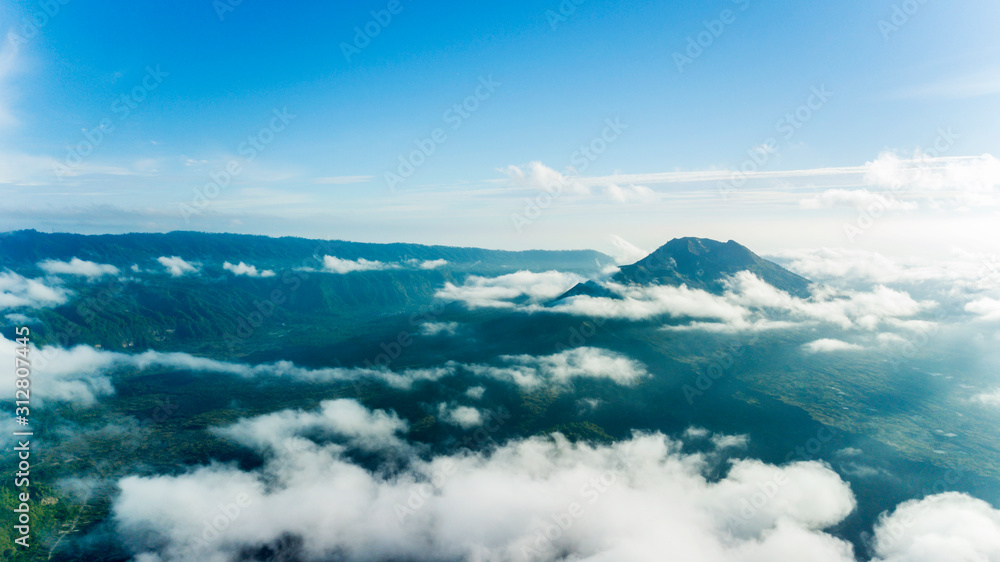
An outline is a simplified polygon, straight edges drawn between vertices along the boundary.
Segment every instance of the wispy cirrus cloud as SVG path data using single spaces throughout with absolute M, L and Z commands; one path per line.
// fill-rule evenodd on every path
M 881 194 L 871 192 L 866 189 L 851 190 L 841 189 L 829 189 L 814 197 L 800 200 L 800 206 L 805 209 L 816 209 L 840 207 L 848 207 L 866 209 L 873 205 L 877 205 L 886 210 L 912 210 L 918 208 L 917 203 L 910 201 L 902 201 L 896 198 L 891 198 Z

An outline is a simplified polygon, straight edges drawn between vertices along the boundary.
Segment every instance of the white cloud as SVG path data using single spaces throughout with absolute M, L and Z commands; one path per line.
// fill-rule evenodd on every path
M 275 276 L 275 272 L 271 270 L 258 271 L 256 266 L 246 264 L 242 261 L 235 265 L 227 261 L 223 265 L 224 269 L 229 271 L 238 276 L 259 277 L 265 278 Z
M 609 237 L 615 249 L 614 257 L 617 264 L 631 264 L 640 260 L 650 254 L 650 252 L 642 249 L 621 237 L 616 235 L 610 235 Z
M 563 313 L 590 317 L 643 320 L 664 316 L 675 318 L 705 320 L 711 322 L 694 322 L 669 329 L 696 329 L 725 331 L 786 328 L 793 325 L 789 320 L 828 323 L 844 329 L 855 328 L 873 330 L 885 323 L 894 325 L 936 305 L 934 301 L 916 301 L 906 292 L 879 285 L 868 291 L 850 291 L 824 287 L 813 287 L 813 294 L 807 298 L 795 297 L 768 284 L 750 272 L 742 271 L 725 280 L 726 289 L 722 296 L 686 286 L 652 285 L 623 285 L 610 282 L 600 283 L 617 298 L 580 295 L 566 298 L 552 305 L 540 305 L 568 290 L 579 277 L 555 272 L 540 274 L 521 272 L 494 278 L 470 277 L 461 287 L 449 283 L 435 295 L 439 298 L 463 302 L 471 308 L 487 307 L 516 309 L 534 313 Z
M 570 297 L 549 308 L 552 311 L 592 317 L 640 320 L 663 315 L 675 317 L 711 319 L 726 322 L 742 322 L 749 312 L 742 307 L 729 302 L 723 298 L 698 289 L 690 289 L 686 287 L 623 285 L 608 283 L 604 285 L 622 298 L 594 297 L 586 295 Z
M 421 335 L 429 336 L 450 335 L 455 335 L 456 332 L 459 326 L 459 322 L 425 322 L 420 325 L 419 330 Z
M 711 432 L 707 428 L 691 426 L 686 429 L 683 435 L 685 439 L 704 439 L 710 436 Z
M 91 278 L 96 278 L 105 275 L 115 275 L 119 273 L 118 268 L 114 266 L 87 261 L 74 257 L 68 262 L 53 260 L 47 260 L 39 263 L 38 266 L 48 274 L 60 274 L 81 276 Z
M 883 515 L 876 527 L 873 544 L 876 556 L 873 562 L 934 562 L 946 560 L 950 562 L 989 562 L 1000 560 L 1000 512 L 985 502 L 959 493 L 949 492 L 902 503 L 890 515 Z
M 918 205 L 911 201 L 903 201 L 894 196 L 887 197 L 881 194 L 871 192 L 866 189 L 853 190 L 839 189 L 830 189 L 814 197 L 800 200 L 800 206 L 805 209 L 816 209 L 840 207 L 850 207 L 865 210 L 872 209 L 871 213 L 879 213 L 888 210 L 910 210 L 917 209 Z
M 267 462 L 252 472 L 218 464 L 175 476 L 133 476 L 123 479 L 112 511 L 121 532 L 136 539 L 136 548 L 149 554 L 145 561 L 228 560 L 245 547 L 276 543 L 281 537 L 301 538 L 301 557 L 308 559 L 375 560 L 496 560 L 661 561 L 666 551 L 675 559 L 711 562 L 788 562 L 806 559 L 824 562 L 853 562 L 852 546 L 821 531 L 845 518 L 855 507 L 849 486 L 831 469 L 812 461 L 778 467 L 751 460 L 735 460 L 724 479 L 707 479 L 705 457 L 681 453 L 680 444 L 660 435 L 641 435 L 607 446 L 576 445 L 559 436 L 531 438 L 508 443 L 491 452 L 458 454 L 417 461 L 392 474 L 372 472 L 346 459 L 340 447 L 311 444 L 289 451 L 276 448 L 278 431 L 273 438 L 255 440 Z M 218 532 L 208 532 L 211 517 L 239 499 L 242 505 Z M 144 532 L 153 533 L 153 541 L 139 542 Z
M 538 161 L 534 161 L 525 166 L 510 165 L 497 170 L 508 177 L 509 181 L 513 186 L 546 192 L 555 197 L 566 195 L 579 196 L 591 195 L 591 186 L 599 186 L 605 197 L 618 203 L 647 202 L 656 198 L 656 192 L 647 186 L 633 183 L 623 185 L 613 181 L 601 182 L 589 177 L 576 176 L 573 170 L 568 169 L 562 173 Z
M 0 45 L 0 129 L 6 129 L 16 126 L 18 122 L 9 105 L 15 98 L 16 88 L 12 88 L 9 82 L 14 75 L 21 70 L 22 66 L 19 59 L 18 48 L 18 41 L 25 41 L 14 29 L 9 29 L 4 35 L 3 41 Z
M 67 302 L 70 292 L 60 287 L 47 285 L 41 280 L 26 278 L 14 272 L 0 272 L 0 310 L 25 307 L 30 308 L 39 308 L 57 306 Z
M 544 385 L 565 385 L 575 378 L 609 379 L 620 385 L 631 385 L 648 376 L 645 366 L 641 363 L 621 354 L 597 348 L 581 347 L 542 357 L 527 355 L 503 356 L 499 359 L 507 364 L 503 366 L 469 365 L 464 367 L 478 375 L 487 376 L 511 382 L 523 388 L 531 389 Z
M 320 402 L 320 411 L 312 412 L 286 410 L 239 421 L 231 426 L 213 429 L 213 432 L 256 450 L 279 450 L 288 448 L 288 443 L 293 440 L 303 440 L 295 445 L 305 448 L 309 445 L 303 435 L 312 437 L 339 438 L 349 446 L 368 452 L 391 450 L 408 450 L 410 446 L 397 435 L 408 431 L 408 424 L 394 413 L 381 410 L 370 411 L 354 400 L 339 399 Z
M 865 349 L 861 346 L 836 339 L 824 338 L 807 343 L 802 346 L 803 350 L 810 353 L 824 353 L 840 351 L 855 351 Z
M 789 269 L 809 279 L 817 281 L 832 281 L 848 279 L 852 281 L 878 282 L 882 283 L 895 282 L 912 279 L 912 275 L 897 262 L 878 253 L 862 250 L 838 248 L 821 248 L 817 249 L 788 250 L 775 253 L 771 255 Z
M 87 406 L 93 405 L 100 397 L 114 394 L 114 388 L 105 371 L 114 364 L 115 360 L 107 354 L 86 346 L 79 346 L 69 350 L 59 348 L 47 347 L 39 349 L 31 345 L 29 351 L 33 374 L 31 386 L 33 400 L 43 404 L 46 400 L 69 402 Z M 0 362 L 11 365 L 15 363 L 17 344 L 0 334 Z M 0 385 L 3 389 L 2 396 L 12 398 L 15 394 L 14 378 L 11 377 Z
M 717 434 L 712 436 L 711 440 L 716 449 L 722 449 L 745 448 L 749 443 L 749 435 L 733 435 Z
M 552 271 L 538 273 L 527 271 L 521 271 L 492 278 L 469 276 L 461 286 L 447 282 L 444 288 L 438 291 L 435 296 L 440 299 L 462 302 L 470 308 L 512 308 L 516 305 L 511 300 L 526 299 L 535 303 L 553 299 L 585 279 L 575 274 Z
M 883 323 L 896 319 L 910 317 L 936 305 L 932 302 L 917 302 L 908 293 L 879 285 L 868 291 L 842 291 L 830 288 L 813 287 L 813 295 L 805 299 L 794 297 L 769 285 L 749 272 L 740 272 L 732 278 L 726 296 L 729 300 L 746 307 L 770 309 L 784 312 L 796 318 L 833 324 L 845 329 L 854 328 L 873 330 Z
M 568 176 L 537 161 L 533 161 L 525 167 L 511 165 L 498 170 L 507 176 L 515 186 L 529 188 L 544 191 L 555 195 L 559 194 L 586 195 L 590 194 L 590 189 L 576 177 Z
M 972 398 L 973 401 L 988 406 L 1000 406 L 1000 389 L 992 391 L 978 394 Z
M 198 271 L 198 267 L 194 264 L 188 262 L 177 256 L 168 257 L 164 256 L 157 258 L 157 261 L 168 271 L 171 276 L 178 277 L 190 273 L 194 273 Z
M 867 283 L 918 284 L 930 281 L 947 283 L 949 288 L 962 288 L 974 290 L 992 289 L 1000 283 L 1000 267 L 995 256 L 979 255 L 956 251 L 950 259 L 890 258 L 879 253 L 863 250 L 839 248 L 786 250 L 772 253 L 770 257 L 787 268 L 814 281 L 841 286 L 859 285 Z
M 632 202 L 647 202 L 653 200 L 656 194 L 653 190 L 646 186 L 640 185 L 630 185 L 623 187 L 616 184 L 610 184 L 604 187 L 604 192 L 608 197 L 614 201 L 623 203 Z
M 876 335 L 876 341 L 883 346 L 899 346 L 909 344 L 910 340 L 895 333 L 887 332 L 883 332 Z
M 1000 320 L 1000 300 L 984 297 L 968 303 L 964 307 L 964 311 L 977 315 L 981 320 L 990 321 L 995 321 Z
M 477 409 L 469 406 L 449 405 L 441 402 L 438 406 L 438 417 L 445 422 L 459 427 L 466 430 L 482 425 L 483 421 L 482 413 Z
M 486 388 L 482 386 L 475 386 L 467 389 L 465 395 L 470 398 L 476 400 L 480 400 L 484 396 Z
M 989 154 L 973 157 L 932 157 L 918 150 L 912 157 L 902 156 L 894 152 L 885 152 L 865 166 L 865 181 L 868 185 L 897 193 L 908 192 L 928 197 L 932 203 L 940 206 L 963 207 L 994 205 L 999 202 L 997 188 L 1000 183 L 1000 160 Z
M 378 261 L 373 261 L 362 258 L 355 260 L 351 260 L 343 259 L 332 256 L 323 256 L 324 269 L 329 272 L 343 274 L 358 271 L 365 271 L 391 269 L 399 266 Z
M 620 354 L 594 348 L 579 348 L 548 356 L 537 357 L 525 355 L 501 357 L 502 366 L 470 365 L 451 362 L 437 367 L 397 371 L 381 368 L 350 368 L 334 367 L 310 369 L 298 366 L 289 361 L 253 365 L 220 361 L 178 352 L 162 352 L 150 350 L 135 354 L 110 351 L 81 345 L 68 349 L 53 347 L 31 348 L 34 369 L 40 376 L 33 384 L 33 394 L 39 401 L 50 400 L 92 406 L 102 397 L 115 394 L 112 376 L 114 369 L 126 367 L 142 370 L 154 367 L 199 373 L 213 373 L 263 380 L 287 379 L 309 382 L 347 382 L 365 379 L 377 381 L 400 390 L 409 390 L 415 383 L 436 381 L 463 371 L 475 376 L 483 376 L 510 381 L 525 387 L 537 387 L 541 385 L 563 386 L 575 377 L 606 378 L 623 385 L 631 384 L 648 375 L 643 365 Z M 15 343 L 0 336 L 0 360 L 13 364 Z M 12 377 L 0 385 L 1 396 L 14 397 L 14 383 Z
M 39 323 L 38 319 L 19 313 L 10 313 L 3 316 L 12 323 L 23 324 Z
M 356 260 L 345 259 L 332 256 L 323 256 L 324 271 L 341 274 L 359 271 L 370 271 L 400 269 L 408 267 L 425 270 L 432 270 L 446 266 L 449 262 L 444 259 L 427 260 L 409 259 L 402 262 L 385 262 L 360 258 Z
M 436 380 L 454 372 L 454 365 L 432 369 L 415 369 L 396 372 L 383 369 L 320 368 L 310 369 L 299 367 L 288 361 L 267 364 L 251 365 L 219 361 L 177 352 L 166 353 L 150 350 L 136 354 L 114 352 L 81 345 L 68 349 L 49 346 L 36 349 L 32 344 L 30 353 L 33 358 L 33 369 L 40 376 L 32 381 L 33 396 L 41 400 L 65 401 L 85 406 L 93 405 L 99 398 L 115 393 L 110 374 L 114 369 L 126 366 L 141 369 L 157 367 L 203 373 L 216 373 L 251 378 L 288 378 L 296 380 L 317 382 L 350 381 L 366 378 L 379 380 L 398 389 L 408 389 L 416 381 Z M 0 336 L 0 361 L 14 362 L 14 342 L 4 339 Z M 6 396 L 14 397 L 14 385 L 12 377 L 0 385 Z
M 447 260 L 441 259 L 434 260 L 426 260 L 419 263 L 418 268 L 427 270 L 436 269 L 445 266 L 448 264 Z

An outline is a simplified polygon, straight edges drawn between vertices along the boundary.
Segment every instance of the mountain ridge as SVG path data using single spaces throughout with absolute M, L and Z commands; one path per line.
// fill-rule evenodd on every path
M 252 261 L 259 267 L 282 268 L 293 262 L 299 265 L 306 261 L 317 263 L 313 256 L 326 254 L 349 260 L 363 259 L 388 262 L 444 259 L 450 264 L 479 270 L 512 271 L 522 268 L 536 271 L 546 269 L 565 269 L 569 271 L 597 270 L 614 263 L 611 257 L 594 250 L 500 250 L 466 247 L 401 243 L 376 243 L 238 234 L 173 231 L 166 233 L 136 233 L 91 235 L 68 233 L 44 233 L 34 230 L 20 230 L 0 234 L 0 268 L 29 269 L 44 259 L 69 260 L 73 257 L 127 268 L 139 259 L 148 260 L 163 256 L 177 255 L 187 260 L 227 259 L 231 261 Z

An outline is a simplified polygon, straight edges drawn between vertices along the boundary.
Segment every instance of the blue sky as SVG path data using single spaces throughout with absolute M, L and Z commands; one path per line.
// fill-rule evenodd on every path
M 646 250 L 680 234 L 733 238 L 766 250 L 799 245 L 863 245 L 898 250 L 934 229 L 944 251 L 994 234 L 1000 94 L 1000 45 L 995 38 L 1000 6 L 988 0 L 954 3 L 932 0 L 821 3 L 736 1 L 694 2 L 440 2 L 274 3 L 201 0 L 157 4 L 55 0 L 0 3 L 0 30 L 7 38 L 0 53 L 0 217 L 4 228 L 105 232 L 182 229 L 521 248 L 592 247 L 609 251 L 616 236 Z M 747 182 L 724 189 L 721 184 L 756 154 Z M 554 183 L 563 187 L 549 205 L 537 199 Z M 580 146 L 600 147 L 581 170 Z M 399 158 L 420 161 L 404 179 Z M 212 181 L 219 189 L 215 197 L 198 196 Z M 430 154 L 411 156 L 421 143 Z

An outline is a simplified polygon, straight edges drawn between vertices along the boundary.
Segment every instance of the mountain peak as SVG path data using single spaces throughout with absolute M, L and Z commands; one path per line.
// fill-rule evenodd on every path
M 741 271 L 749 271 L 773 286 L 796 296 L 807 296 L 809 281 L 759 256 L 744 246 L 732 240 L 723 243 L 712 239 L 692 237 L 684 237 L 671 240 L 638 262 L 621 267 L 619 272 L 612 277 L 612 281 L 625 284 L 685 285 L 718 294 L 724 291 L 724 279 Z

